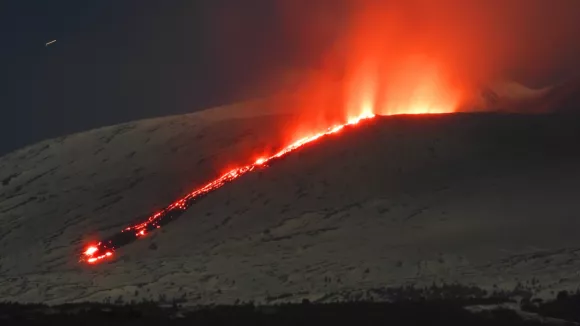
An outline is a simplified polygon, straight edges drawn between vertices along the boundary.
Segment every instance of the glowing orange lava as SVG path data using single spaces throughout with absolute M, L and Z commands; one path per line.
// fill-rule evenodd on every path
M 376 117 L 371 113 L 350 119 L 345 124 L 333 126 L 324 131 L 302 138 L 298 140 L 274 154 L 268 157 L 263 157 L 259 158 L 252 163 L 248 165 L 233 169 L 220 177 L 200 188 L 195 190 L 187 195 L 168 206 L 167 208 L 150 216 L 147 220 L 138 224 L 126 228 L 121 232 L 134 232 L 133 237 L 138 238 L 143 237 L 147 234 L 147 230 L 159 228 L 158 221 L 167 211 L 179 210 L 182 211 L 187 208 L 187 203 L 196 198 L 215 190 L 249 172 L 261 167 L 267 166 L 267 162 L 280 158 L 305 145 L 313 142 L 327 135 L 338 133 L 346 127 L 358 124 L 362 121 Z M 89 245 L 82 251 L 81 260 L 91 264 L 95 264 L 113 256 L 115 248 L 113 245 L 108 246 L 103 242 Z
M 91 264 L 95 263 L 105 258 L 110 257 L 113 255 L 112 251 L 106 251 L 102 253 L 98 253 L 99 251 L 99 246 L 102 244 L 100 243 L 97 244 L 88 246 L 84 252 L 83 251 L 83 256 L 85 256 L 85 261 Z

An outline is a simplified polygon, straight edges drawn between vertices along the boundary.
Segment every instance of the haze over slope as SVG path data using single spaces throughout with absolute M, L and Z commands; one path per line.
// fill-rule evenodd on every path
M 161 295 L 184 298 L 191 302 L 230 302 L 282 295 L 285 299 L 346 297 L 351 293 L 407 283 L 423 284 L 442 279 L 512 289 L 517 280 L 540 279 L 539 290 L 549 295 L 551 290 L 572 286 L 579 281 L 576 271 L 578 212 L 575 189 L 580 179 L 577 116 L 518 116 L 485 114 L 378 118 L 367 125 L 341 133 L 303 149 L 264 171 L 250 174 L 203 199 L 179 219 L 135 244 L 119 249 L 112 262 L 90 267 L 77 263 L 79 251 L 86 242 L 116 232 L 140 216 L 146 216 L 191 189 L 226 171 L 228 166 L 253 160 L 277 145 L 270 140 L 285 128 L 288 120 L 279 116 L 228 117 L 225 112 L 239 112 L 240 107 L 137 122 L 94 130 L 33 145 L 0 158 L 0 272 L 0 298 L 6 300 L 59 302 L 114 299 L 122 295 L 124 300 L 157 299 Z

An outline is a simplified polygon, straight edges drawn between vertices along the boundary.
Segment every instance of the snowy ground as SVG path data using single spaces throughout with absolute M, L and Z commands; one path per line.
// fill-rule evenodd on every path
M 272 144 L 270 138 L 284 130 L 285 118 L 244 113 L 231 118 L 226 108 L 188 115 L 140 121 L 45 141 L 0 158 L 0 300 L 37 301 L 56 303 L 90 300 L 129 300 L 182 298 L 191 303 L 230 302 L 279 297 L 284 300 L 336 298 L 402 284 L 430 284 L 435 281 L 470 283 L 486 288 L 513 289 L 518 282 L 534 288 L 538 295 L 550 296 L 560 289 L 575 289 L 580 282 L 580 202 L 578 198 L 580 179 L 579 118 L 572 116 L 527 116 L 484 114 L 378 118 L 366 125 L 323 140 L 258 173 L 252 173 L 204 198 L 176 221 L 140 241 L 120 249 L 113 260 L 94 267 L 77 263 L 78 253 L 87 241 L 111 234 L 214 177 L 233 164 L 251 161 Z

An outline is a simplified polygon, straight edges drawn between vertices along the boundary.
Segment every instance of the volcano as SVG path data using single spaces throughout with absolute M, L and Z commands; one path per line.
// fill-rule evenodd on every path
M 577 190 L 580 179 L 580 117 L 569 109 L 550 114 L 470 113 L 376 117 L 355 128 L 349 128 L 296 150 L 275 164 L 242 177 L 203 198 L 166 226 L 115 252 L 115 256 L 99 265 L 80 264 L 77 256 L 87 244 L 104 239 L 236 167 L 257 160 L 283 146 L 283 131 L 293 120 L 292 112 L 272 112 L 266 100 L 185 115 L 137 121 L 47 140 L 6 155 L 0 159 L 0 300 L 53 303 L 88 301 L 181 299 L 190 303 L 231 303 L 249 300 L 275 302 L 307 299 L 322 301 L 380 297 L 382 289 L 403 285 L 430 285 L 435 282 L 474 284 L 482 288 L 511 290 L 525 285 L 536 294 L 548 296 L 561 289 L 570 289 L 580 283 L 577 232 L 580 226 Z M 568 93 L 569 85 L 562 92 L 546 91 L 548 101 Z

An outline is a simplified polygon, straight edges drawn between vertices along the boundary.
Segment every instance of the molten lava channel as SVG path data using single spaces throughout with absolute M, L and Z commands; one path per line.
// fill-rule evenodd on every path
M 305 145 L 318 140 L 323 137 L 340 132 L 346 127 L 356 125 L 366 120 L 372 119 L 376 115 L 368 113 L 350 120 L 346 123 L 328 128 L 327 130 L 298 140 L 271 156 L 259 158 L 252 163 L 232 170 L 202 187 L 195 190 L 168 206 L 164 209 L 152 215 L 146 220 L 125 228 L 118 233 L 100 242 L 88 245 L 82 251 L 80 261 L 91 264 L 95 264 L 106 260 L 113 257 L 115 250 L 121 247 L 145 236 L 150 232 L 161 227 L 180 215 L 192 205 L 196 201 L 209 193 L 218 189 L 226 184 L 235 180 L 247 173 L 260 168 L 264 168 L 275 161 L 300 148 Z

